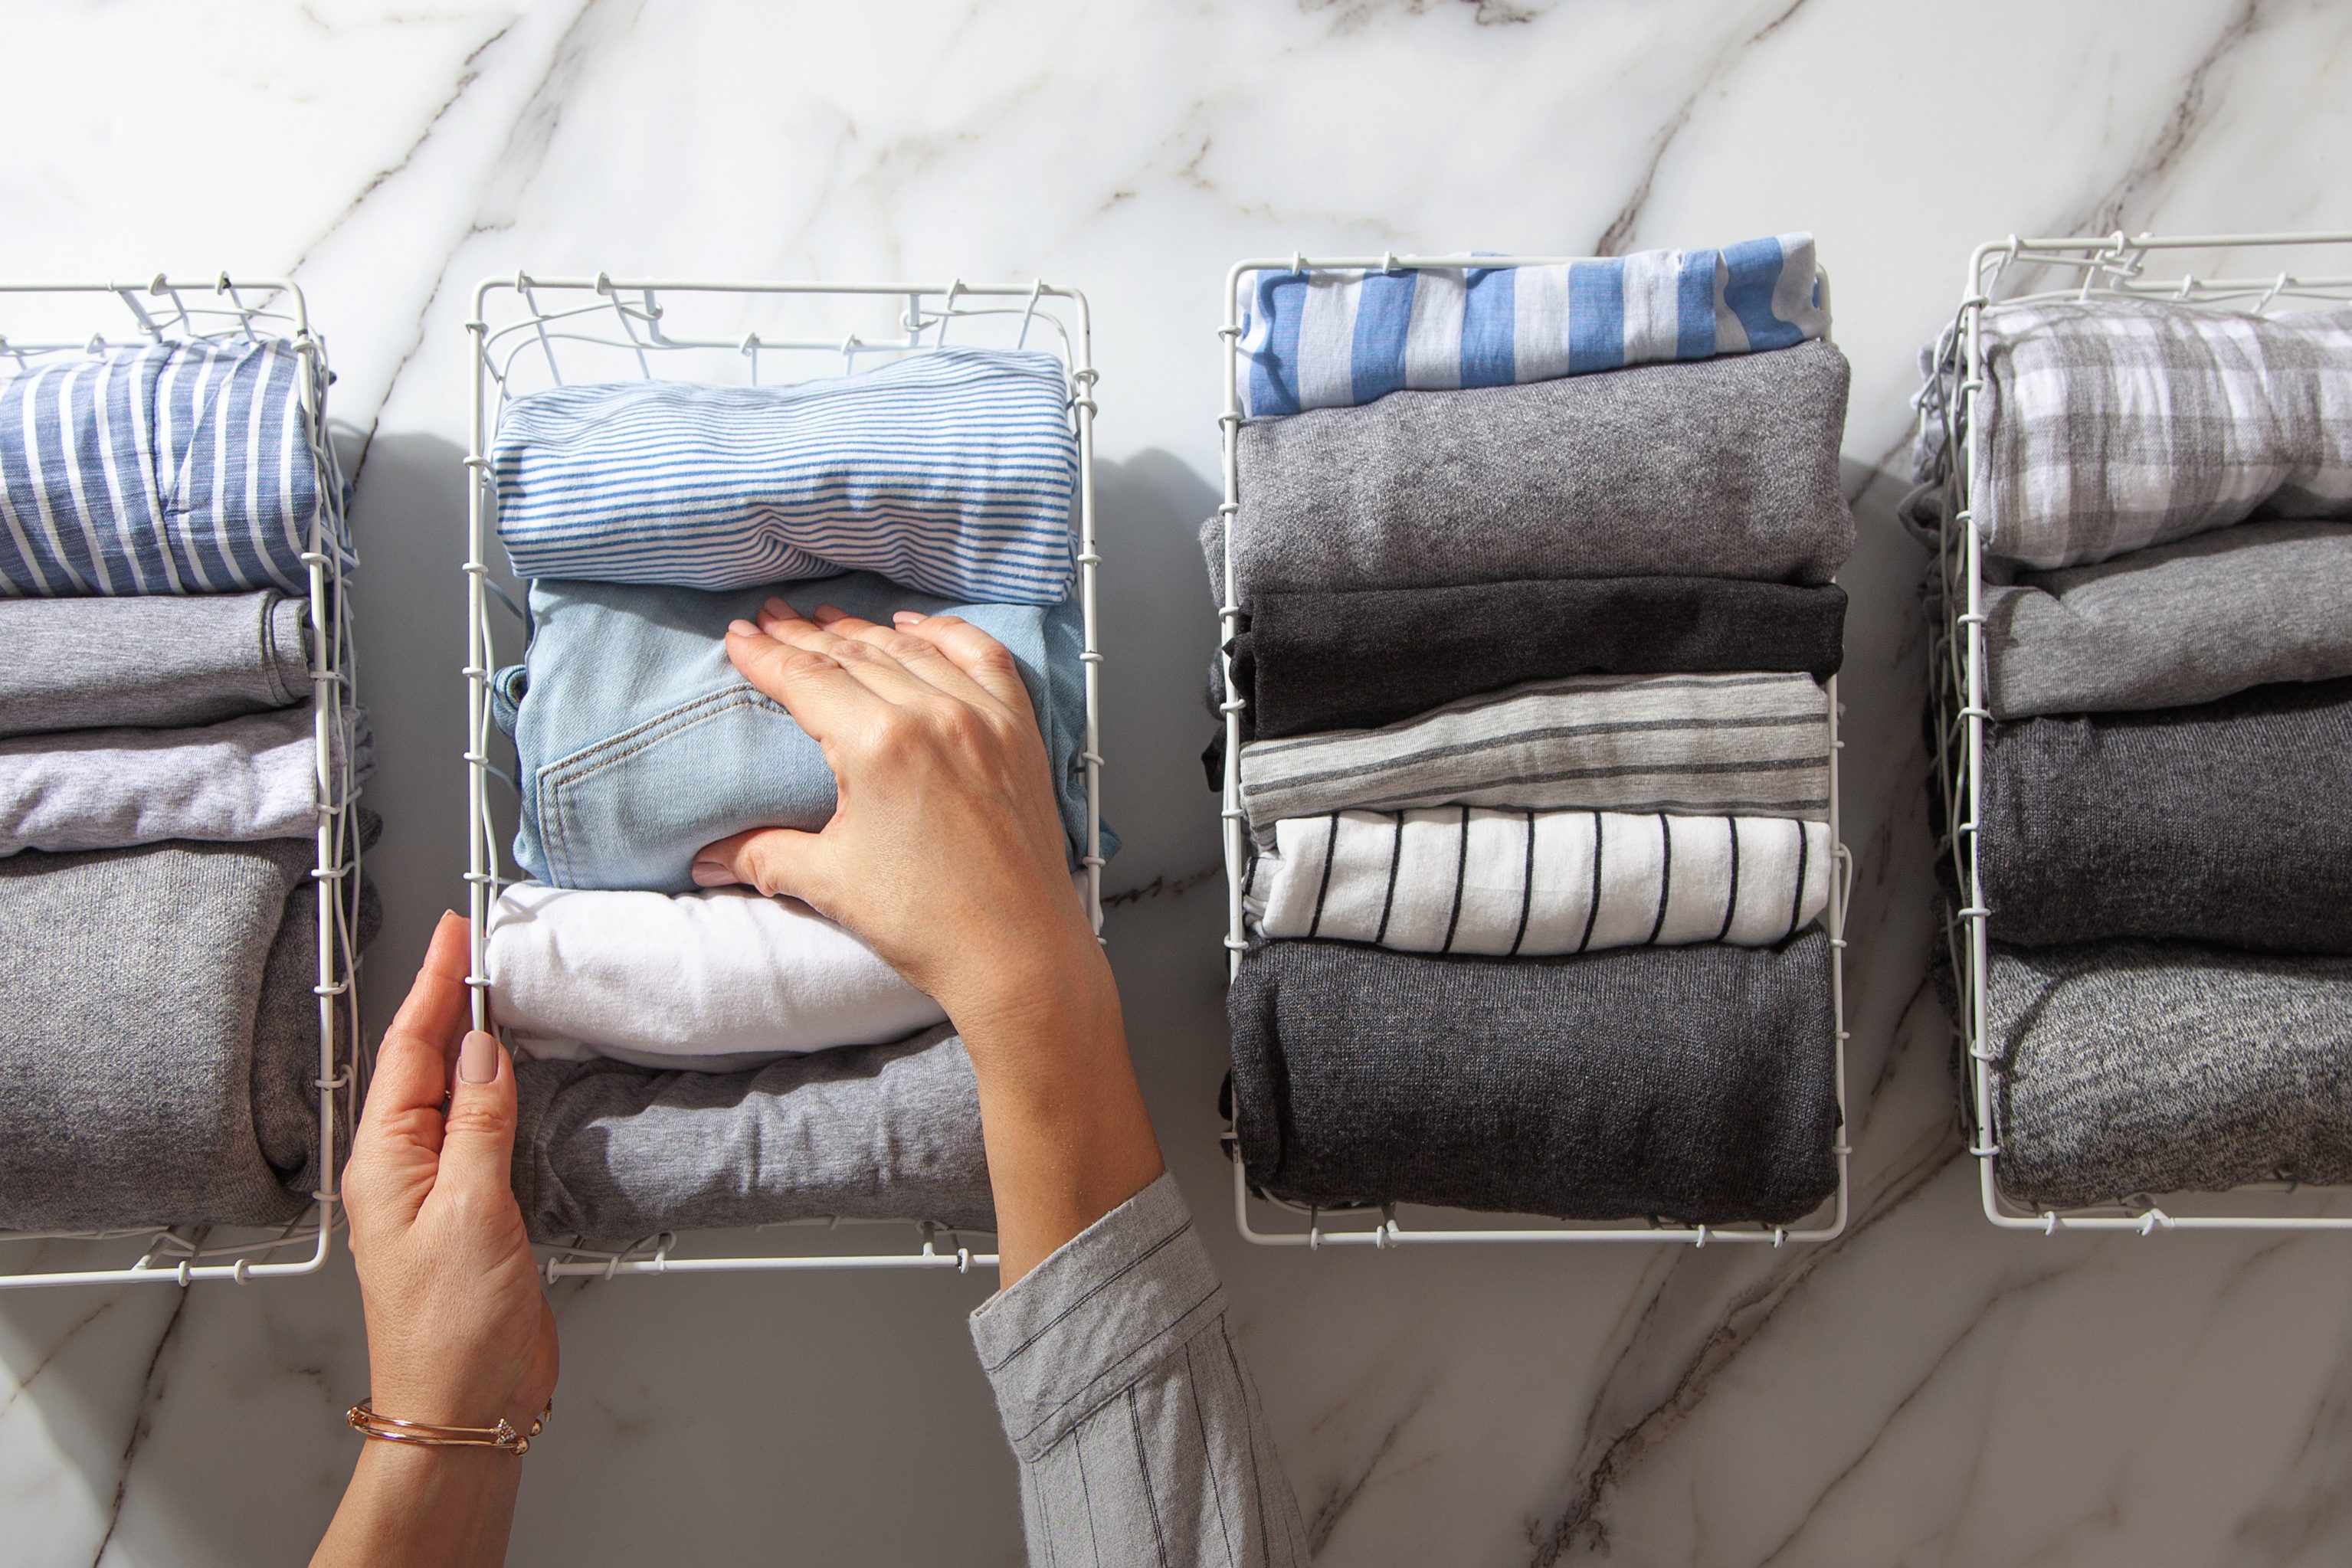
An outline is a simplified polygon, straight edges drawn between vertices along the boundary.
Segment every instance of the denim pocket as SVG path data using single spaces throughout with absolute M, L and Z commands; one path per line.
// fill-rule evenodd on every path
M 697 852 L 712 841 L 760 826 L 819 829 L 832 817 L 836 799 L 835 779 L 819 746 L 774 702 L 742 685 L 698 697 L 540 768 L 535 774 L 537 822 L 550 883 L 562 887 L 646 889 L 671 893 L 693 892 L 690 866 Z

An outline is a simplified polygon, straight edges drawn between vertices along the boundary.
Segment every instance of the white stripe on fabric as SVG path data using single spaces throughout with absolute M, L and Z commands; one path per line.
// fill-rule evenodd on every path
M 1745 326 L 1727 302 L 1728 268 L 1718 255 L 1716 264 L 1713 292 L 1716 320 L 1717 350 L 1718 353 L 1747 352 L 1751 348 Z
M 1514 268 L 1514 341 L 1516 379 L 1526 382 L 1557 379 L 1569 373 L 1569 295 L 1566 269 L 1551 267 Z
M 1624 302 L 1623 358 L 1626 364 L 1671 361 L 1678 357 L 1680 320 L 1679 298 L 1681 254 L 1674 251 L 1648 251 L 1625 256 L 1622 280 Z
M 1420 273 L 1412 299 L 1404 350 L 1405 387 L 1418 390 L 1458 390 L 1462 382 L 1462 339 L 1467 291 L 1465 277 L 1459 272 L 1429 270 Z
M 1345 406 L 1353 402 L 1352 380 L 1353 344 L 1361 272 L 1311 276 L 1301 313 L 1297 352 L 1302 398 L 1316 406 Z

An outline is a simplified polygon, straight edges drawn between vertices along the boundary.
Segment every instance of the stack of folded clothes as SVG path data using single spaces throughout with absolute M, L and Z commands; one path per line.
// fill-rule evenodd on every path
M 324 778 L 319 766 L 311 639 L 333 613 L 308 601 L 312 530 L 332 517 L 333 469 L 314 452 L 299 354 L 278 341 L 167 342 L 23 371 L 0 390 L 0 1229 L 87 1231 L 154 1225 L 281 1225 L 304 1214 L 320 1182 L 317 831 L 329 792 L 370 769 L 366 714 L 347 704 Z M 345 911 L 355 953 L 377 920 L 373 904 Z
M 1987 708 L 1977 858 L 1991 938 L 1987 1048 L 1997 1052 L 1993 1116 L 2003 1189 L 2027 1204 L 2067 1207 L 2271 1180 L 2352 1182 L 2352 822 L 2342 809 L 2352 777 L 2352 310 L 2255 318 L 2173 303 L 2099 300 L 1993 306 L 1982 314 L 1985 385 L 1977 402 L 1969 481 L 1983 547 Z
M 1074 601 L 1070 509 L 1077 460 L 1061 362 L 1052 355 L 946 348 L 849 377 L 761 389 L 656 382 L 562 387 L 518 399 L 503 419 L 493 455 L 500 536 L 529 590 L 531 635 L 524 663 L 496 673 L 492 711 L 515 745 L 523 802 L 515 858 L 533 880 L 502 889 L 488 923 L 488 960 L 495 1015 L 522 1052 L 515 1183 L 534 1236 L 623 1242 L 662 1229 L 743 1226 L 815 1217 L 917 1218 L 986 1229 L 993 1221 L 971 1066 L 940 1009 L 856 938 L 793 899 L 694 888 L 691 862 L 706 844 L 756 827 L 821 829 L 835 812 L 836 783 L 817 743 L 732 669 L 725 628 L 779 595 L 806 614 L 824 602 L 886 625 L 898 609 L 961 615 L 1007 645 L 1024 675 L 1049 750 L 1075 867 L 1088 838 L 1083 621 Z
M 1831 880 L 1829 678 L 1840 665 L 1845 593 L 1832 582 L 1853 538 L 1836 469 L 1849 371 L 1825 334 L 1810 235 L 1733 246 L 1466 273 L 1261 272 L 1253 282 L 1232 538 L 1216 517 L 1202 530 L 1213 592 L 1223 593 L 1229 541 L 1240 629 L 1225 649 L 1240 708 L 1239 792 L 1253 854 L 1243 895 L 1252 937 L 1229 996 L 1237 1143 L 1253 1181 L 1283 1198 L 1319 1204 L 1413 1202 L 1581 1218 L 1794 1221 L 1834 1190 L 1836 1110 L 1830 948 L 1820 925 Z

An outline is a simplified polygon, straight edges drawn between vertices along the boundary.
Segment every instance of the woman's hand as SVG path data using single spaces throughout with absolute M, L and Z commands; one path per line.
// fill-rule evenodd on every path
M 821 746 L 838 783 L 837 813 L 822 832 L 759 829 L 708 846 L 696 860 L 694 880 L 708 887 L 740 883 L 797 898 L 854 930 L 908 980 L 938 999 L 959 1024 L 1028 1009 L 1041 990 L 1062 991 L 1074 982 L 1108 983 L 1108 972 L 1072 882 L 1046 750 L 1016 664 L 1002 644 L 961 618 L 901 612 L 891 628 L 849 616 L 826 604 L 806 621 L 782 600 L 769 600 L 758 625 L 738 621 L 729 631 L 728 654 L 751 684 L 781 703 Z
M 509 1173 L 518 1111 L 513 1065 L 495 1038 L 467 1030 L 468 923 L 444 915 L 411 993 L 383 1040 L 342 1184 L 366 1322 L 373 1407 L 383 1417 L 486 1428 L 502 1418 L 524 1433 L 549 1400 L 558 1375 L 557 1338 Z M 502 1559 L 521 1461 L 490 1448 L 420 1448 L 366 1440 L 353 1480 L 315 1563 L 392 1562 L 495 1563 Z
M 961 1034 L 974 1065 L 998 1221 L 1001 1279 L 1007 1284 L 1160 1174 L 1161 1159 L 1128 1053 L 1115 984 L 1072 883 L 1047 754 L 1014 660 L 1000 643 L 960 618 L 901 613 L 888 628 L 820 605 L 813 622 L 772 599 L 757 623 L 734 622 L 727 644 L 736 668 L 819 741 L 838 784 L 837 813 L 821 832 L 763 829 L 709 845 L 696 860 L 695 881 L 707 887 L 740 882 L 800 899 L 856 932 L 911 982 L 938 999 Z

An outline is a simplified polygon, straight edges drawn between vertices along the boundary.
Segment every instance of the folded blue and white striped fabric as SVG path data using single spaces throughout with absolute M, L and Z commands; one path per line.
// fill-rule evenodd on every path
M 168 342 L 35 368 L 0 383 L 0 594 L 49 597 L 241 591 L 270 588 L 307 594 L 309 571 L 301 558 L 322 515 L 323 485 L 301 399 L 302 356 L 283 341 Z
M 505 413 L 492 452 L 502 537 L 518 576 L 676 585 L 719 591 L 865 569 L 924 591 L 965 601 L 1054 603 L 1066 597 L 1073 566 L 1069 513 L 1076 464 L 1061 362 L 1051 354 L 944 348 L 856 375 L 761 389 L 651 381 L 557 388 L 520 398 Z
M 1454 390 L 1541 381 L 1641 364 L 1790 347 L 1826 334 L 1811 235 L 1798 233 L 1745 242 L 1720 249 L 1660 250 L 1555 265 L 1449 270 L 1255 272 L 1241 340 L 1244 413 L 1254 418 L 1362 404 L 1400 389 Z

